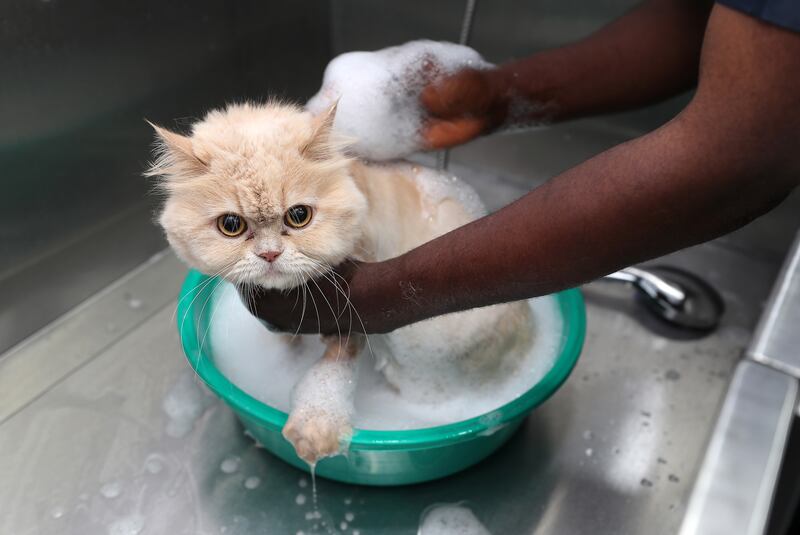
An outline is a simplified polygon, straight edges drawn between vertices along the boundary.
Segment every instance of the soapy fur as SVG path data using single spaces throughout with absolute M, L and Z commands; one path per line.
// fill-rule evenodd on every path
M 298 107 L 278 103 L 233 105 L 224 110 L 212 111 L 185 136 L 155 126 L 158 141 L 157 158 L 147 174 L 158 177 L 166 198 L 159 220 L 174 251 L 189 265 L 205 273 L 220 276 L 238 285 L 282 289 L 301 288 L 346 258 L 375 262 L 393 257 L 481 216 L 482 207 L 471 189 L 448 189 L 448 178 L 409 163 L 367 164 L 345 155 L 346 142 L 333 129 L 335 105 L 316 117 Z M 403 395 L 433 402 L 454 386 L 472 388 L 499 374 L 513 373 L 515 360 L 530 343 L 529 308 L 522 302 L 477 309 L 427 320 L 375 339 L 382 347 L 378 363 L 387 381 Z M 325 337 L 325 354 L 296 386 L 284 436 L 293 443 L 299 456 L 313 464 L 317 459 L 338 453 L 350 433 L 357 360 L 366 340 L 360 334 Z M 301 229 L 290 229 L 282 220 L 287 209 L 300 203 L 313 207 L 312 223 Z M 239 237 L 229 238 L 217 230 L 217 217 L 230 212 L 246 219 L 248 230 Z M 267 262 L 258 255 L 264 251 L 283 251 L 274 262 Z M 326 304 L 302 302 L 308 313 Z

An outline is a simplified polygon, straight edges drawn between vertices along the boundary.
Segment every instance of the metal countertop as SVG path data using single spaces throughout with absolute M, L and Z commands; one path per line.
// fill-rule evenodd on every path
M 299 486 L 305 475 L 254 446 L 228 408 L 208 396 L 206 409 L 187 436 L 176 438 L 167 433 L 168 417 L 161 406 L 167 393 L 189 373 L 180 349 L 174 320 L 175 298 L 185 270 L 170 253 L 163 253 L 0 358 L 0 533 L 93 534 L 97 533 L 188 534 L 313 532 L 313 522 L 304 517 L 311 509 L 310 489 Z M 571 377 L 556 395 L 528 419 L 518 434 L 501 450 L 474 468 L 438 482 L 399 488 L 358 487 L 318 480 L 319 508 L 336 527 L 350 511 L 355 518 L 342 533 L 380 534 L 416 533 L 420 514 L 433 503 L 465 501 L 493 534 L 646 533 L 677 533 L 733 368 L 744 352 L 776 268 L 712 243 L 679 253 L 664 260 L 702 274 L 724 294 L 728 308 L 721 330 L 701 340 L 680 340 L 652 333 L 653 321 L 634 305 L 628 289 L 598 282 L 584 287 L 588 310 L 588 334 L 583 356 Z M 222 471 L 221 462 L 230 457 L 241 459 L 236 472 Z M 258 487 L 248 489 L 245 480 L 259 477 Z M 304 506 L 296 503 L 299 493 L 308 497 Z

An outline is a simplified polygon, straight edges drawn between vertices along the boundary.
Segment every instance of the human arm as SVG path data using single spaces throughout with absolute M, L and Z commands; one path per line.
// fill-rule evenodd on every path
M 675 119 L 655 131 L 611 149 L 558 176 L 508 206 L 393 259 L 347 270 L 351 302 L 364 324 L 352 323 L 353 329 L 381 333 L 434 315 L 549 293 L 584 283 L 616 269 L 722 235 L 765 213 L 796 187 L 800 176 L 800 155 L 796 146 L 800 123 L 800 34 L 780 29 L 721 6 L 714 6 L 703 47 L 698 89 L 690 104 Z M 299 314 L 290 313 L 288 301 L 269 296 L 260 302 L 260 315 L 284 328 L 296 328 Z M 320 326 L 313 317 L 300 324 L 301 332 L 335 332 L 331 318 L 324 318 Z
M 696 83 L 700 51 L 711 2 L 688 0 L 648 0 L 592 35 L 575 43 L 545 51 L 486 70 L 466 70 L 432 84 L 423 91 L 421 101 L 431 115 L 423 134 L 430 148 L 443 148 L 463 143 L 479 135 L 490 132 L 509 119 L 516 122 L 552 122 L 572 118 L 633 108 L 662 100 L 690 88 Z

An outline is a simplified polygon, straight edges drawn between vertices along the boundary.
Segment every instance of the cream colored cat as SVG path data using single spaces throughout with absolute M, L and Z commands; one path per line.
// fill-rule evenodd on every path
M 166 200 L 159 220 L 173 249 L 185 262 L 204 273 L 221 276 L 233 282 L 286 290 L 303 285 L 348 258 L 374 262 L 398 255 L 475 218 L 455 197 L 432 198 L 424 193 L 416 176 L 422 170 L 410 164 L 370 165 L 346 156 L 345 146 L 332 129 L 335 106 L 317 118 L 290 104 L 236 104 L 210 114 L 194 125 L 190 136 L 182 136 L 154 125 L 159 140 L 158 157 L 147 174 L 160 177 Z M 404 395 L 435 402 L 442 385 L 460 381 L 468 389 L 498 373 L 511 373 L 514 359 L 529 345 L 531 337 L 527 304 L 517 303 L 478 309 L 427 320 L 380 337 L 382 371 L 388 381 Z M 365 343 L 364 335 L 325 338 L 327 351 L 296 387 L 284 435 L 294 445 L 299 456 L 310 462 L 339 451 L 340 441 L 350 433 L 356 358 Z

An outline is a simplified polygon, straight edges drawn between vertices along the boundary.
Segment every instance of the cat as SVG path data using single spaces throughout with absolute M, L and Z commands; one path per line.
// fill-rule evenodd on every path
M 476 214 L 453 196 L 434 198 L 425 194 L 416 175 L 433 172 L 408 163 L 372 164 L 349 156 L 347 142 L 333 128 L 337 105 L 316 116 L 292 104 L 273 102 L 263 104 L 243 103 L 210 112 L 185 136 L 151 124 L 156 131 L 156 157 L 146 174 L 157 178 L 166 198 L 158 219 L 174 252 L 191 267 L 210 275 L 221 276 L 235 284 L 286 290 L 303 286 L 345 260 L 378 261 L 394 257 L 476 218 Z M 530 343 L 533 335 L 526 302 L 497 305 L 433 318 L 375 338 L 381 346 L 378 365 L 389 384 L 407 396 L 431 403 L 449 390 L 443 387 L 460 381 L 466 389 L 485 382 L 492 374 L 513 373 L 513 361 Z M 341 441 L 351 433 L 352 402 L 357 360 L 367 339 L 363 335 L 346 333 L 324 338 L 326 352 L 294 388 L 291 411 L 282 433 L 294 446 L 298 456 L 312 464 L 319 458 L 339 453 Z

